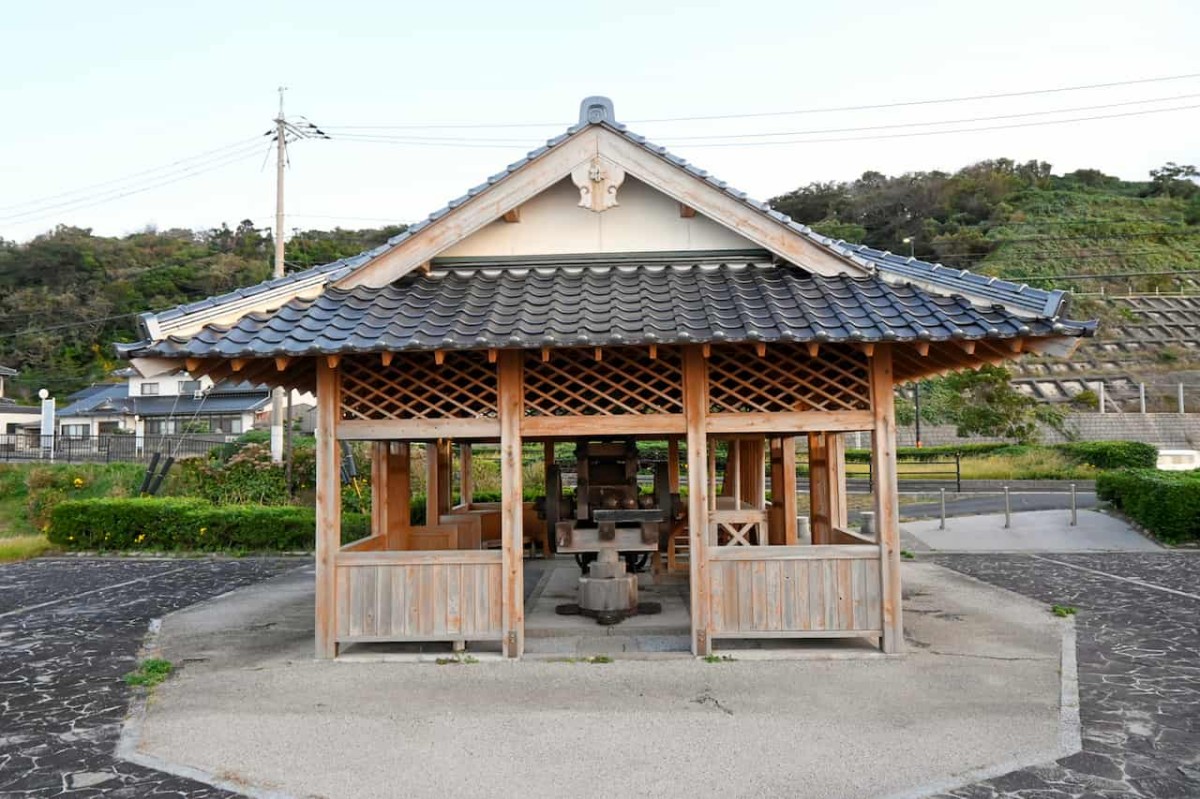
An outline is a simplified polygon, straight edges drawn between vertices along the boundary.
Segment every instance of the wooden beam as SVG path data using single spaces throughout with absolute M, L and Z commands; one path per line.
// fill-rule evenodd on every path
M 959 340 L 958 344 L 965 353 L 972 356 L 976 350 L 976 342 L 972 340 Z
M 834 430 L 844 431 L 869 430 L 873 428 L 873 419 L 870 411 L 852 410 L 853 411 L 811 411 L 764 413 L 724 413 L 707 415 L 706 424 L 707 432 L 711 434 L 763 433 L 797 433 Z
M 188 373 L 194 374 L 200 370 L 206 364 L 205 360 L 197 358 L 187 358 L 185 361 L 185 368 Z
M 754 344 L 756 353 L 759 358 L 762 358 L 766 356 L 767 346 L 765 342 L 757 342 Z
M 505 212 L 501 217 L 505 223 L 514 224 L 520 222 L 520 207 L 515 207 Z
M 864 354 L 869 358 L 874 354 L 875 348 L 875 344 L 870 342 L 861 344 L 861 349 Z
M 390 351 L 385 351 L 380 354 L 381 362 L 382 366 L 386 368 L 390 366 L 393 361 L 395 353 Z
M 523 394 L 522 353 L 518 351 L 503 351 L 498 367 L 498 417 L 500 422 L 501 496 L 501 530 L 504 565 L 502 574 L 504 654 L 511 658 L 518 658 L 523 654 L 524 634 L 523 550 L 523 474 L 521 421 L 524 411 Z
M 488 363 L 494 364 L 497 363 L 498 355 L 498 351 L 494 348 L 490 348 L 487 352 Z
M 325 360 L 328 368 L 333 370 L 337 369 L 340 362 L 340 355 L 336 354 L 325 355 Z
M 603 357 L 603 351 L 601 347 L 594 347 L 594 360 L 597 362 L 601 362 Z
M 896 432 L 894 406 L 894 379 L 892 369 L 892 353 L 890 347 L 882 346 L 869 363 L 872 406 L 875 422 L 872 434 L 872 462 L 877 532 L 880 547 L 882 614 L 883 627 L 882 650 L 889 654 L 899 653 L 903 647 L 903 630 L 901 600 L 896 451 Z
M 286 371 L 291 361 L 290 357 L 285 357 L 281 356 L 274 359 L 275 367 L 277 371 L 282 372 Z
M 439 439 L 425 441 L 426 489 L 425 493 L 426 505 L 426 524 L 431 525 L 438 525 L 440 515 L 446 511 L 439 506 L 443 491 L 442 481 L 443 471 L 441 464 L 442 450 Z
M 371 537 L 383 536 L 385 541 L 389 526 L 387 518 L 388 505 L 387 501 L 388 491 L 388 443 L 376 441 L 371 443 L 371 468 L 370 476 L 371 498 Z
M 704 359 L 708 360 L 707 359 L 711 357 L 711 344 L 707 343 L 701 344 L 701 353 Z
M 656 360 L 658 356 L 657 344 L 650 344 L 648 350 L 649 348 L 649 358 L 652 360 Z
M 681 218 L 693 218 L 697 215 L 696 209 L 683 203 L 680 203 L 680 214 Z
M 811 341 L 806 344 L 808 352 L 810 358 L 815 359 L 819 357 L 820 347 L 819 342 Z
M 452 503 L 453 461 L 452 441 L 448 438 L 440 438 L 437 442 L 439 453 L 439 479 L 438 483 L 439 493 L 437 506 L 439 522 L 442 515 L 449 513 Z
M 443 365 L 445 361 L 446 355 L 445 351 L 440 349 L 434 351 L 434 355 L 435 365 L 439 366 Z
M 708 445 L 705 421 L 708 407 L 707 365 L 700 350 L 693 345 L 683 348 L 683 380 L 685 415 L 687 421 L 688 509 L 689 543 L 689 585 L 692 620 L 692 651 L 697 657 L 712 654 L 709 618 L 710 587 L 707 560 L 708 514 L 709 510 L 708 485 Z
M 316 557 L 315 626 L 316 658 L 321 659 L 335 658 L 337 654 L 336 632 L 337 594 L 335 559 L 340 546 L 341 526 L 341 460 L 337 440 L 338 409 L 340 405 L 338 373 L 323 362 L 318 362 L 317 375 L 317 409 L 315 450 L 316 462 Z
M 930 343 L 927 341 L 918 341 L 914 347 L 920 356 L 925 357 L 929 354 Z
M 238 372 L 242 371 L 249 361 L 249 359 L 243 358 L 235 358 L 229 361 L 230 366 L 233 372 Z
M 520 421 L 521 433 L 525 438 L 576 437 L 598 435 L 624 435 L 639 436 L 659 434 L 664 435 L 683 435 L 686 431 L 685 417 L 681 414 L 624 414 L 611 416 L 592 415 L 586 416 L 526 416 Z
M 549 363 L 551 356 L 551 352 L 549 347 L 541 347 L 541 361 L 544 363 Z
M 345 420 L 340 423 L 339 430 L 340 437 L 347 440 L 427 440 L 437 438 L 472 439 L 497 439 L 501 433 L 498 420 L 489 418 L 465 419 L 440 418 L 436 419 L 357 420 Z

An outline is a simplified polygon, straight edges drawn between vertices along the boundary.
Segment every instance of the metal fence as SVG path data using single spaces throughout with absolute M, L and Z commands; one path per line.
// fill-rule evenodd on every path
M 935 491 L 941 488 L 961 492 L 962 484 L 961 455 L 955 454 L 944 458 L 932 460 L 897 456 L 897 480 L 901 489 L 905 491 Z M 847 488 L 853 491 L 871 491 L 874 487 L 871 461 L 847 461 L 845 465 Z M 809 472 L 807 462 L 799 464 L 799 475 L 806 479 Z
M 0 435 L 0 462 L 26 462 L 30 461 L 63 462 L 147 462 L 156 454 L 172 457 L 176 459 L 204 456 L 216 447 L 233 440 L 237 436 L 205 435 L 151 435 L 140 437 L 133 435 L 105 435 L 81 438 L 61 436 L 47 437 L 32 435 Z

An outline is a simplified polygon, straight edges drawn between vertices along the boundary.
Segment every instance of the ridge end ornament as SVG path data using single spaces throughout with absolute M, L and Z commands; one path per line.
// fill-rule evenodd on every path
M 571 177 L 574 184 L 580 191 L 580 199 L 578 205 L 596 212 L 601 212 L 618 205 L 617 192 L 626 177 L 624 169 L 608 160 L 598 156 L 588 163 L 582 164 L 572 170 Z

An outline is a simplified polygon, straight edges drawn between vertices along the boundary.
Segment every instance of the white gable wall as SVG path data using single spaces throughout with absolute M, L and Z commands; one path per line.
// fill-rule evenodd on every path
M 498 219 L 441 253 L 438 257 L 464 257 L 623 252 L 741 249 L 757 249 L 757 245 L 713 221 L 698 214 L 690 218 L 681 217 L 679 203 L 629 175 L 617 192 L 618 206 L 599 213 L 579 206 L 579 191 L 567 177 L 520 207 L 520 221 L 512 224 Z

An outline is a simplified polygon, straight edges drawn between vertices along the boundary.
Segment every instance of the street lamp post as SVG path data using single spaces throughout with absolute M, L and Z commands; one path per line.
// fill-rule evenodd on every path
M 910 249 L 910 258 L 915 256 L 915 242 L 914 238 L 910 236 L 902 239 L 902 243 L 908 244 Z

